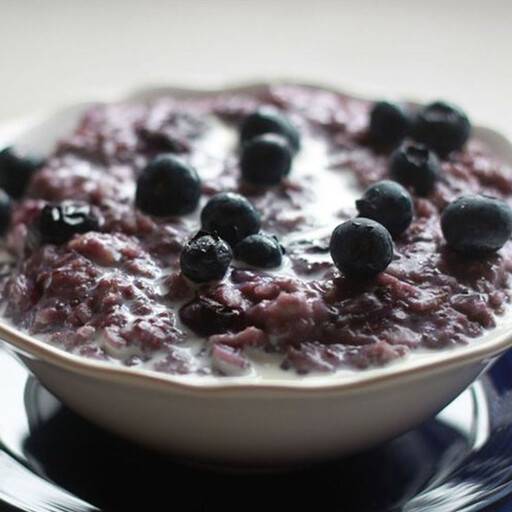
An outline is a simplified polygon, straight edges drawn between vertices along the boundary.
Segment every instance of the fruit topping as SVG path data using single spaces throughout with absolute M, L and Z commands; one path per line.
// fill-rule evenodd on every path
M 289 174 L 292 162 L 292 154 L 290 147 L 285 138 L 279 135 L 271 134 L 265 134 L 254 138 L 247 143 L 242 149 L 240 160 L 240 167 L 243 180 L 248 183 L 255 185 L 264 187 L 273 186 L 279 184 L 283 178 Z
M 362 218 L 348 220 L 334 229 L 330 243 L 330 251 L 332 259 L 339 270 L 349 278 L 368 278 L 374 276 L 387 268 L 393 258 L 393 242 L 390 234 L 384 226 L 370 219 Z
M 359 212 L 360 217 L 368 218 L 376 221 L 383 225 L 393 236 L 397 236 L 404 232 L 410 225 L 413 217 L 414 211 L 412 199 L 408 191 L 398 183 L 388 180 L 384 180 L 374 184 L 367 189 L 361 199 L 356 201 L 356 206 Z
M 425 146 L 420 144 L 406 143 L 393 152 L 390 159 L 390 166 L 389 170 L 391 178 L 405 186 L 413 189 L 416 194 L 423 196 L 430 194 L 440 174 L 440 163 L 436 155 Z
M 254 138 L 264 134 L 277 134 L 286 138 L 291 147 L 294 152 L 298 151 L 300 147 L 300 138 L 299 133 L 295 127 L 288 119 L 272 108 L 267 107 L 263 107 L 248 115 L 243 121 L 240 132 L 240 138 L 243 145 Z
M 8 147 L 0 152 L 0 187 L 10 196 L 15 199 L 22 197 L 33 174 L 44 162 L 39 159 L 23 156 L 16 154 L 12 147 Z
M 181 253 L 180 262 L 182 273 L 190 280 L 197 283 L 202 283 L 219 280 L 223 278 L 228 268 L 232 258 L 232 253 L 231 249 L 227 243 L 219 237 L 204 233 L 200 233 L 197 237 L 188 242 Z
M 401 105 L 384 101 L 375 103 L 370 113 L 369 136 L 372 143 L 377 146 L 390 147 L 394 147 L 401 143 L 407 134 L 410 127 L 410 119 L 408 114 Z
M 37 234 L 41 243 L 61 244 L 66 242 L 72 238 L 74 234 L 82 234 L 91 231 L 98 231 L 99 223 L 89 204 L 70 201 L 64 201 L 59 204 L 47 204 L 41 211 L 35 226 Z
M 466 195 L 460 197 L 447 206 L 444 210 L 441 217 L 441 225 L 444 236 L 449 246 L 456 251 L 467 256 L 478 256 L 499 250 L 507 241 L 512 233 L 512 210 L 504 201 L 491 197 L 479 195 Z
M 136 201 L 137 207 L 146 213 L 159 217 L 181 215 L 189 213 L 196 209 L 201 195 L 201 182 L 196 170 L 171 154 L 163 154 L 150 161 L 137 180 Z
M 247 237 L 237 244 L 234 251 L 235 257 L 239 260 L 252 266 L 267 269 L 278 267 L 282 264 L 283 249 L 276 237 L 260 233 L 251 235 Z
M 215 195 L 210 199 L 201 212 L 201 217 L 202 229 L 209 233 L 217 235 L 233 246 L 248 236 L 256 233 L 260 230 L 261 224 L 261 220 L 260 215 L 249 200 L 239 194 L 228 192 Z
M 465 113 L 456 106 L 441 101 L 437 101 L 426 106 L 419 111 L 414 121 L 412 131 L 414 139 L 426 145 L 438 153 L 439 155 L 444 156 L 453 151 L 460 150 L 468 140 L 471 132 L 471 125 L 469 120 Z
M 10 198 L 4 190 L 0 189 L 0 235 L 5 234 L 10 223 L 11 217 L 12 203 Z

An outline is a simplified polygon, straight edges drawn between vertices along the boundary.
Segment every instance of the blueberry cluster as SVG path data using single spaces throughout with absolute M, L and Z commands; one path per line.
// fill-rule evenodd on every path
M 462 148 L 470 137 L 471 126 L 467 116 L 457 107 L 439 101 L 430 104 L 419 110 L 413 117 L 404 106 L 385 102 L 377 102 L 371 111 L 368 135 L 372 144 L 379 148 L 393 149 L 389 159 L 389 174 L 392 181 L 385 180 L 372 185 L 355 204 L 360 216 L 336 227 L 331 237 L 330 250 L 334 263 L 346 276 L 362 278 L 375 275 L 386 268 L 392 260 L 393 250 L 392 237 L 399 237 L 411 224 L 414 213 L 413 202 L 409 190 L 420 196 L 430 195 L 442 173 L 441 159 Z M 449 247 L 461 254 L 468 256 L 481 256 L 500 249 L 512 235 L 512 210 L 505 202 L 495 198 L 480 196 L 464 196 L 451 203 L 443 212 L 441 222 L 442 231 Z
M 471 131 L 471 125 L 467 116 L 461 109 L 454 105 L 441 101 L 431 103 L 418 110 L 414 115 L 404 105 L 381 101 L 375 103 L 370 113 L 369 134 L 370 142 L 377 147 L 386 149 L 396 147 L 407 137 L 425 145 L 442 157 L 446 157 L 450 152 L 461 150 L 469 138 Z
M 227 192 L 218 194 L 211 198 L 204 207 L 201 213 L 201 233 L 187 244 L 182 252 L 180 261 L 183 274 L 191 280 L 198 283 L 221 279 L 225 274 L 233 257 L 251 266 L 268 269 L 281 266 L 284 250 L 277 238 L 260 232 L 261 226 L 261 217 L 250 201 L 240 194 Z M 278 185 L 290 172 L 294 155 L 300 148 L 300 140 L 299 133 L 290 121 L 271 108 L 262 108 L 244 118 L 240 131 L 240 168 L 242 180 L 247 183 L 259 187 L 268 187 Z
M 279 266 L 282 261 L 283 249 L 275 237 L 260 233 L 261 223 L 261 218 L 259 213 L 248 199 L 236 193 L 227 192 L 215 195 L 207 203 L 201 213 L 201 232 L 186 245 L 181 255 L 181 267 L 183 274 L 191 280 L 198 283 L 221 279 L 226 272 L 233 257 L 250 265 L 261 268 L 273 268 Z M 203 248 L 210 247 L 208 251 Z
M 330 244 L 330 253 L 335 264 L 348 278 L 369 278 L 385 270 L 392 260 L 394 248 L 393 237 L 398 237 L 408 228 L 412 221 L 414 213 L 413 201 L 409 193 L 403 186 L 396 182 L 388 180 L 384 180 L 374 184 L 367 189 L 361 198 L 356 201 L 356 207 L 359 213 L 359 217 L 348 221 L 338 226 L 332 233 Z
M 202 231 L 186 245 L 181 256 L 181 267 L 184 275 L 196 283 L 222 279 L 233 257 L 259 268 L 272 268 L 281 265 L 283 249 L 275 237 L 260 233 L 261 223 L 260 215 L 245 197 L 232 193 L 222 193 L 211 198 L 201 212 Z M 297 130 L 288 120 L 270 108 L 257 110 L 245 118 L 240 131 L 241 150 L 240 165 L 243 181 L 260 186 L 270 186 L 278 184 L 290 171 L 293 157 L 300 147 L 300 138 Z M 201 197 L 202 183 L 196 170 L 183 160 L 172 154 L 162 154 L 149 161 L 138 177 L 135 196 L 135 205 L 143 212 L 156 217 L 168 217 L 185 215 L 197 209 Z M 33 231 L 39 243 L 63 244 L 71 239 L 73 235 L 99 229 L 100 223 L 91 206 L 80 202 L 66 201 L 61 203 L 45 205 L 34 223 Z M 8 194 L 0 190 L 0 230 L 5 231 L 10 220 L 11 202 L 9 196 L 19 198 L 24 192 L 31 176 L 39 164 L 32 160 L 16 156 L 10 148 L 0 153 L 0 185 Z
M 471 134 L 471 125 L 465 113 L 456 106 L 441 101 L 433 102 L 418 110 L 415 115 L 402 105 L 383 101 L 374 104 L 371 112 L 368 132 L 370 143 L 381 149 L 394 149 L 389 162 L 390 177 L 411 189 L 418 195 L 427 196 L 432 192 L 441 172 L 440 158 L 446 158 L 451 152 L 461 150 Z
M 356 207 L 359 213 L 359 217 L 350 220 L 338 226 L 333 232 L 330 243 L 330 253 L 335 264 L 348 278 L 369 278 L 383 271 L 392 261 L 394 248 L 393 237 L 399 237 L 411 224 L 414 214 L 413 202 L 409 193 L 403 186 L 396 182 L 388 180 L 384 180 L 374 184 L 367 189 L 361 198 L 356 201 Z
M 422 108 L 413 117 L 403 106 L 385 102 L 376 103 L 370 113 L 369 134 L 370 141 L 375 145 L 382 148 L 391 148 L 401 145 L 391 153 L 389 164 L 390 177 L 421 196 L 429 195 L 440 177 L 442 168 L 440 159 L 448 157 L 451 152 L 460 150 L 466 144 L 471 132 L 471 125 L 466 115 L 457 107 L 441 101 L 436 101 Z M 449 247 L 466 256 L 480 256 L 500 249 L 510 237 L 512 233 L 512 210 L 505 202 L 495 198 L 476 195 L 461 196 L 445 208 L 442 214 L 441 225 L 443 234 Z M 357 203 L 361 215 L 379 221 L 393 233 L 394 226 L 389 225 L 391 212 L 399 219 L 406 223 L 407 214 L 388 204 L 370 208 L 364 198 Z
M 471 125 L 466 115 L 456 106 L 437 101 L 417 110 L 414 114 L 404 105 L 382 101 L 374 104 L 370 113 L 368 135 L 370 143 L 380 150 L 391 150 L 389 161 L 389 180 L 383 180 L 369 187 L 355 203 L 359 216 L 336 227 L 331 236 L 330 252 L 335 265 L 347 276 L 353 278 L 369 278 L 384 270 L 392 262 L 394 248 L 393 239 L 403 236 L 414 218 L 414 205 L 411 192 L 418 196 L 431 195 L 442 174 L 442 160 L 464 147 L 471 133 Z M 193 282 L 201 283 L 222 279 L 234 258 L 254 267 L 269 269 L 281 266 L 284 249 L 276 238 L 261 232 L 261 217 L 250 201 L 241 195 L 227 191 L 213 196 L 201 211 L 201 230 L 183 249 L 180 260 L 182 273 Z M 240 174 L 243 182 L 257 188 L 277 186 L 290 174 L 294 158 L 301 146 L 300 136 L 296 127 L 274 108 L 264 107 L 246 116 L 240 127 Z M 469 256 L 481 256 L 500 249 L 512 235 L 512 209 L 502 200 L 483 196 L 462 196 L 446 207 L 441 216 L 441 227 L 448 246 L 457 252 Z M 142 211 L 150 215 L 163 218 L 188 214 L 198 209 L 203 185 L 197 171 L 186 161 L 171 154 L 162 154 L 149 161 L 138 177 L 134 203 Z M 33 227 L 40 243 L 64 244 L 76 234 L 100 229 L 100 220 L 91 206 L 80 202 L 65 201 L 44 206 Z M 11 200 L 21 198 L 31 177 L 40 165 L 40 161 L 17 155 L 10 147 L 0 152 L 0 233 L 6 232 L 11 216 Z
M 300 149 L 300 139 L 298 131 L 287 119 L 270 107 L 260 109 L 245 118 L 240 129 L 240 168 L 242 180 L 246 183 L 260 187 L 267 187 L 279 184 L 290 172 L 294 155 Z M 137 183 L 135 202 L 139 209 L 153 216 L 163 217 L 189 214 L 197 208 L 201 193 L 201 181 L 195 169 L 173 154 L 162 154 L 150 161 L 140 174 Z M 234 234 L 220 235 L 229 240 Z

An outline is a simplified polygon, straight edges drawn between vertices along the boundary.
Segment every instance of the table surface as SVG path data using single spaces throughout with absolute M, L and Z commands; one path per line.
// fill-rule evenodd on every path
M 137 85 L 170 83 L 207 85 L 251 79 L 288 78 L 330 83 L 345 89 L 378 96 L 414 96 L 422 99 L 447 98 L 467 108 L 473 119 L 512 134 L 508 121 L 512 118 L 512 67 L 509 53 L 512 46 L 512 3 L 508 0 L 386 0 L 278 0 L 146 0 L 90 0 L 83 2 L 64 0 L 0 0 L 0 69 L 1 85 L 0 120 L 30 114 L 37 110 L 56 107 L 62 104 Z

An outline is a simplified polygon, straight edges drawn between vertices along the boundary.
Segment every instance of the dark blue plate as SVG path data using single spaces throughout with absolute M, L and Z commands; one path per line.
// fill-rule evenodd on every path
M 512 491 L 512 352 L 507 353 L 492 369 L 437 416 L 417 429 L 367 452 L 331 463 L 293 472 L 268 474 L 246 474 L 222 473 L 189 467 L 121 440 L 93 426 L 64 407 L 37 383 L 22 366 L 0 349 L 0 503 L 4 503 L 5 510 L 20 510 L 29 512 L 81 512 L 96 510 L 108 512 L 179 510 L 193 511 L 258 509 L 263 510 L 327 510 L 349 512 L 440 512 L 475 511 L 510 512 L 512 501 L 506 500 Z

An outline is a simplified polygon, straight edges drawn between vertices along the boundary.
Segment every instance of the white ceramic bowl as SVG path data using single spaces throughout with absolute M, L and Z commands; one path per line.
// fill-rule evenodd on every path
M 5 322 L 0 322 L 0 336 L 47 388 L 71 408 L 93 422 L 131 440 L 190 460 L 248 466 L 273 466 L 308 463 L 363 449 L 410 429 L 441 409 L 460 393 L 502 352 L 512 344 L 512 317 L 507 314 L 496 329 L 465 347 L 426 354 L 417 354 L 384 368 L 354 372 L 349 375 L 295 378 L 290 380 L 235 377 L 188 378 L 117 366 L 71 355 L 14 329 Z M 45 150 L 61 135 L 68 132 L 87 105 L 81 104 L 34 123 L 31 128 L 15 136 L 16 144 L 40 151 Z M 502 136 L 488 129 L 477 128 L 476 132 L 505 160 L 512 164 L 512 147 Z M 129 99 L 149 98 L 164 93 L 179 95 L 203 94 L 207 91 L 189 91 L 165 88 L 140 91 Z

